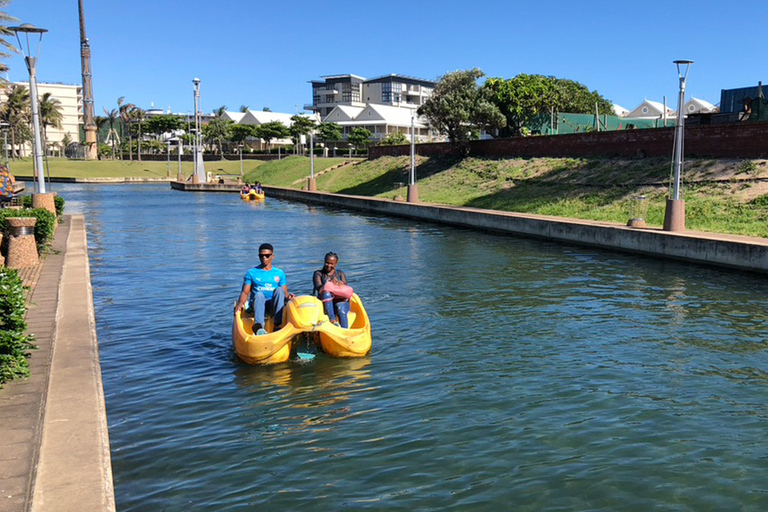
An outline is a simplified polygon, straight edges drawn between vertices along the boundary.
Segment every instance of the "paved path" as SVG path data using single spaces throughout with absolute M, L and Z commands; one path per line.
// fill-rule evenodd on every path
M 27 323 L 29 331 L 35 334 L 37 347 L 29 359 L 31 376 L 26 380 L 7 382 L 0 395 L 0 512 L 115 510 L 106 421 L 94 319 L 83 215 L 67 216 L 57 230 L 51 251 L 39 265 L 20 272 L 23 281 L 29 286 Z

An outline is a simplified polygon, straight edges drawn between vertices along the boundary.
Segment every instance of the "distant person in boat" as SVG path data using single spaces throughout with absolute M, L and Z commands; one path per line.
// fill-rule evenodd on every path
M 345 329 L 349 327 L 348 316 L 350 309 L 350 300 L 352 293 L 352 288 L 347 285 L 347 279 L 345 273 L 337 268 L 338 256 L 335 252 L 329 252 L 325 255 L 323 267 L 313 273 L 313 293 L 323 302 L 326 314 L 333 323 Z
M 250 192 L 251 188 L 251 186 L 246 182 L 242 188 L 241 190 L 241 194 L 246 195 Z
M 254 184 L 253 189 L 257 194 L 261 194 L 263 193 L 263 189 L 260 183 L 258 181 Z
M 248 271 L 245 275 L 241 293 L 235 307 L 235 314 L 240 311 L 248 304 L 253 311 L 254 317 L 253 332 L 258 335 L 268 334 L 265 329 L 265 314 L 270 312 L 274 317 L 275 330 L 282 324 L 282 317 L 285 300 L 290 300 L 295 296 L 288 292 L 286 277 L 282 270 L 273 266 L 274 249 L 271 244 L 265 243 L 259 246 L 258 256 L 260 264 Z

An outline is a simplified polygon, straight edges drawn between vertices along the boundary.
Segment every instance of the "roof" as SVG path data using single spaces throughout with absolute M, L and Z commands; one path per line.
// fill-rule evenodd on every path
M 685 113 L 708 113 L 715 112 L 718 108 L 716 106 L 704 100 L 696 98 L 691 98 L 685 105 Z
M 243 124 L 257 124 L 259 125 L 275 121 L 281 122 L 287 126 L 291 126 L 291 120 L 292 114 L 263 111 L 253 111 L 248 109 L 243 118 L 239 122 Z
M 617 104 L 612 104 L 612 109 L 615 115 L 621 117 L 627 115 L 630 111 L 627 109 Z
M 406 127 L 411 127 L 411 115 L 414 110 L 407 108 L 376 104 L 368 104 L 365 108 L 361 108 L 355 117 L 347 121 L 341 121 L 337 124 L 344 125 L 384 125 Z M 419 128 L 423 128 L 427 126 L 426 119 L 422 117 L 416 116 L 415 125 Z M 327 116 L 326 116 L 326 122 L 335 122 Z M 354 109 L 360 107 L 345 107 Z
M 222 115 L 223 118 L 228 119 L 232 121 L 236 124 L 240 122 L 245 115 L 245 113 L 243 112 L 235 112 L 225 111 Z
M 367 83 L 375 83 L 393 81 L 400 81 L 406 83 L 417 83 L 423 85 L 435 87 L 437 82 L 424 79 L 402 75 L 394 74 L 390 74 L 388 75 L 384 75 L 370 79 L 364 81 Z
M 648 118 L 652 119 L 661 117 L 664 112 L 664 105 L 658 102 L 646 99 L 625 116 L 628 118 Z M 666 109 L 666 115 L 670 116 L 674 115 L 674 110 L 668 107 Z

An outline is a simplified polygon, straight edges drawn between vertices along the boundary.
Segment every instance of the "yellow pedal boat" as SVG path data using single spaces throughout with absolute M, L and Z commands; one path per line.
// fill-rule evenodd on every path
M 265 199 L 265 193 L 262 192 L 261 194 L 257 193 L 253 189 L 246 194 L 240 192 L 240 196 L 242 200 L 249 201 L 261 201 Z
M 271 318 L 266 319 L 267 335 L 255 335 L 252 329 L 254 316 L 240 312 L 235 314 L 233 329 L 233 344 L 236 354 L 248 364 L 273 364 L 287 361 L 291 357 L 294 342 L 301 333 L 318 333 L 318 345 L 322 351 L 332 357 L 343 358 L 364 356 L 370 352 L 372 342 L 369 318 L 361 300 L 355 293 L 350 301 L 349 329 L 344 329 L 331 323 L 324 311 L 322 302 L 316 297 L 305 295 L 295 297 L 287 303 L 283 312 L 284 324 L 276 330 Z

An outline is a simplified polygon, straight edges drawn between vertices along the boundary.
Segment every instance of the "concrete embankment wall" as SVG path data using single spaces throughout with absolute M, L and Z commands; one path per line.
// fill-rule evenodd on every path
M 527 137 L 520 137 L 475 141 L 470 142 L 470 156 L 497 158 L 538 157 L 603 158 L 671 157 L 675 128 L 659 128 Z M 768 158 L 768 144 L 764 143 L 768 136 L 768 123 L 741 123 L 718 125 L 685 126 L 685 155 L 691 157 L 722 158 Z M 393 146 L 373 146 L 369 150 L 371 160 L 382 156 L 404 156 L 410 154 L 410 145 Z M 452 154 L 453 149 L 446 143 L 416 144 L 416 152 L 423 156 L 436 156 Z
M 391 216 L 396 216 L 490 231 L 629 252 L 763 273 L 768 273 L 768 240 L 764 239 L 695 232 L 671 233 L 656 229 L 637 229 L 611 223 L 596 222 L 459 207 L 429 204 L 414 204 L 392 200 L 307 191 L 275 187 L 265 187 L 268 197 L 339 207 Z

